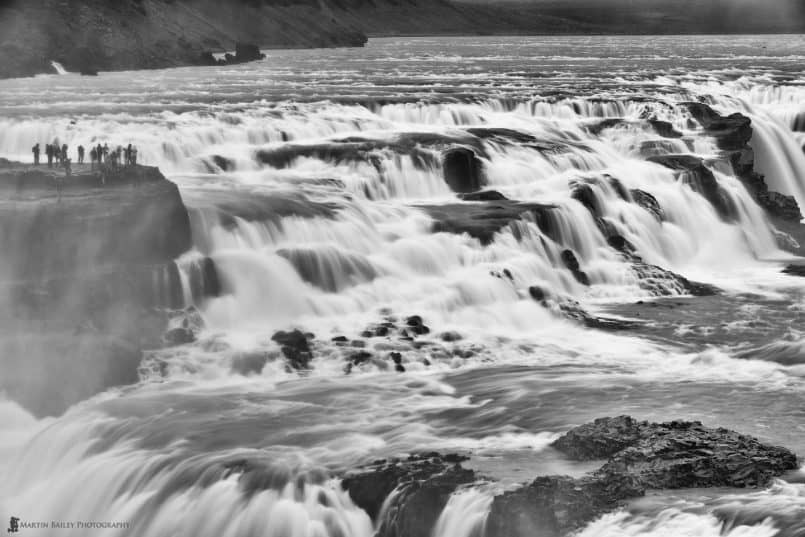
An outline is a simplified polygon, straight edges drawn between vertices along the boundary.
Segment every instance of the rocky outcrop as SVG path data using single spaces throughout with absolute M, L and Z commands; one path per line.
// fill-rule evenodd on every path
M 754 170 L 755 157 L 753 149 L 749 145 L 753 134 L 751 119 L 739 113 L 735 113 L 729 116 L 722 116 L 708 105 L 701 103 L 684 103 L 693 118 L 700 124 L 707 134 L 715 138 L 719 148 L 724 151 L 724 157 L 732 166 L 735 173 L 759 205 L 764 208 L 772 218 L 785 221 L 798 222 L 803 218 L 799 207 L 794 197 L 769 190 L 765 177 Z M 708 178 L 704 177 L 702 193 L 710 199 L 713 189 Z
M 552 237 L 555 232 L 553 218 L 550 213 L 555 206 L 537 203 L 531 203 L 506 200 L 500 200 L 473 204 L 460 204 L 425 205 L 420 206 L 433 220 L 433 231 L 437 232 L 464 233 L 479 240 L 482 244 L 490 244 L 496 234 L 510 224 L 525 218 L 532 219 L 547 234 Z M 516 225 L 512 229 L 516 234 Z
M 343 479 L 342 486 L 349 494 L 355 504 L 365 510 L 377 525 L 377 537 L 428 537 L 432 532 L 438 518 L 452 493 L 460 486 L 476 482 L 475 472 L 460 466 L 463 456 L 431 454 L 417 455 L 401 460 L 380 461 L 349 475 Z M 383 512 L 381 508 L 393 491 L 393 496 Z
M 734 221 L 737 217 L 737 209 L 728 195 L 718 183 L 713 173 L 705 164 L 704 159 L 691 155 L 658 155 L 647 158 L 650 161 L 662 165 L 679 173 L 683 181 L 709 201 L 721 218 L 727 221 Z
M 308 341 L 313 339 L 313 334 L 308 334 L 304 333 L 299 330 L 295 330 L 290 332 L 281 331 L 274 334 L 272 338 L 280 347 L 282 352 L 291 368 L 297 370 L 305 370 L 310 368 L 310 362 L 314 358 Z
M 262 60 L 266 58 L 265 54 L 261 52 L 259 47 L 256 44 L 236 43 L 236 54 L 226 53 L 222 59 L 217 59 L 212 52 L 203 52 L 200 58 L 201 64 L 210 66 L 223 65 L 232 65 Z M 226 167 L 220 157 L 214 157 L 218 165 L 223 169 Z
M 176 186 L 164 178 L 157 169 L 142 166 L 92 171 L 86 166 L 75 166 L 73 175 L 66 178 L 63 170 L 4 162 L 0 164 L 0 248 L 5 253 L 0 268 L 0 300 L 3 306 L 3 326 L 8 330 L 0 333 L 0 360 L 4 373 L 0 378 L 0 386 L 37 413 L 58 413 L 70 404 L 86 398 L 112 385 L 135 380 L 141 350 L 160 346 L 169 318 L 159 311 L 184 307 L 180 275 L 174 260 L 191 247 L 189 217 Z M 217 276 L 213 263 L 206 263 L 195 285 L 197 295 L 202 298 Z M 64 182 L 61 196 L 57 190 L 57 182 Z M 54 373 L 32 375 L 32 370 Z M 21 341 L 31 350 L 24 352 Z
M 673 422 L 658 424 L 637 421 L 627 416 L 603 418 L 574 429 L 553 443 L 553 447 L 574 460 L 607 460 L 597 471 L 580 478 L 565 476 L 542 476 L 520 488 L 495 497 L 487 520 L 485 537 L 555 537 L 571 533 L 600 515 L 620 507 L 625 500 L 643 495 L 647 489 L 666 489 L 716 487 L 759 487 L 768 485 L 771 479 L 797 467 L 797 458 L 789 450 L 760 443 L 757 439 L 723 429 L 708 429 L 698 422 Z
M 648 490 L 719 487 L 764 487 L 775 477 L 798 467 L 795 455 L 787 449 L 764 444 L 754 438 L 725 429 L 706 428 L 699 422 L 676 421 L 665 423 L 651 423 L 622 416 L 599 419 L 571 430 L 553 443 L 553 448 L 574 461 L 602 460 L 598 469 L 581 477 L 558 475 L 539 476 L 530 482 L 498 494 L 492 500 L 482 535 L 486 537 L 558 537 L 571 534 L 599 516 L 623 506 L 627 500 L 641 496 Z M 383 460 L 349 473 L 342 479 L 342 485 L 356 505 L 364 509 L 374 522 L 379 537 L 424 537 L 431 535 L 438 517 L 452 493 L 484 479 L 461 465 L 465 457 L 432 453 L 412 456 L 406 459 Z
M 475 192 L 481 189 L 485 182 L 483 174 L 483 164 L 476 154 L 472 149 L 464 147 L 456 147 L 445 152 L 442 157 L 443 172 L 445 181 L 455 193 L 468 193 Z
M 665 213 L 658 201 L 653 195 L 645 191 L 638 189 L 632 189 L 630 192 L 632 199 L 635 203 L 653 215 L 661 222 L 665 220 Z

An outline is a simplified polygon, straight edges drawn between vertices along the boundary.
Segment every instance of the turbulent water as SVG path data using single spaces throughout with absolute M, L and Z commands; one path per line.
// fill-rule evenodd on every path
M 22 514 L 28 520 L 128 520 L 136 536 L 370 536 L 373 524 L 337 485 L 343 471 L 375 459 L 425 450 L 465 452 L 489 482 L 454 494 L 436 525 L 436 537 L 476 536 L 495 492 L 545 473 L 587 471 L 563 461 L 547 446 L 559 433 L 594 417 L 624 414 L 660 421 L 681 418 L 729 427 L 805 454 L 805 284 L 779 271 L 792 256 L 778 249 L 774 228 L 730 169 L 715 165 L 714 174 L 737 211 L 731 223 L 670 170 L 646 160 L 648 154 L 689 153 L 710 157 L 719 151 L 678 103 L 703 100 L 722 113 L 740 112 L 752 118 L 757 165 L 772 189 L 805 201 L 805 36 L 721 37 L 373 39 L 365 49 L 269 51 L 266 61 L 230 67 L 101 74 L 98 78 L 67 74 L 0 82 L 0 157 L 27 161 L 33 142 L 136 144 L 143 163 L 157 166 L 178 185 L 191 213 L 195 249 L 176 262 L 185 271 L 204 255 L 216 261 L 226 293 L 197 305 L 206 323 L 198 342 L 146 355 L 139 385 L 109 391 L 70 409 L 63 417 L 37 420 L 11 401 L 0 401 L 0 518 Z M 794 536 L 805 532 L 805 487 L 793 477 L 764 491 L 687 491 L 650 497 L 592 523 L 581 536 Z M 488 187 L 517 200 L 555 205 L 556 231 L 550 238 L 529 218 L 501 229 L 487 245 L 466 235 L 433 232 L 432 207 L 456 203 L 437 158 L 421 160 L 396 149 L 399 143 L 426 138 L 428 134 L 480 143 Z M 726 294 L 701 300 L 680 296 L 655 301 L 621 255 L 610 247 L 587 208 L 571 197 L 573 185 L 588 181 L 605 217 L 647 262 L 720 287 Z M 594 330 L 562 318 L 528 296 L 535 285 L 585 306 L 645 320 L 646 325 L 618 334 Z M 419 314 L 432 331 L 414 344 L 380 337 L 365 340 L 372 358 L 347 369 L 349 350 L 330 341 L 335 335 L 355 339 L 372 323 Z M 315 334 L 310 372 L 289 370 L 271 334 L 294 327 Z M 245 459 L 285 486 L 244 491 L 230 467 Z M 338 148 L 358 138 L 378 141 L 370 161 L 341 159 L 305 148 Z M 665 213 L 664 221 L 619 194 L 603 177 L 653 194 Z M 581 285 L 560 260 L 562 249 L 573 249 L 592 286 Z M 669 121 L 684 137 L 664 140 L 645 122 L 647 118 Z M 264 164 L 257 154 L 285 149 L 294 153 L 281 167 Z M 468 128 L 507 128 L 523 136 L 475 138 Z M 605 118 L 625 118 L 626 122 L 603 130 L 589 129 Z M 396 372 L 391 352 L 400 351 L 405 372 Z M 663 293 L 679 294 L 672 282 L 658 282 Z M 59 535 L 87 535 L 86 530 L 52 530 Z M 109 528 L 91 534 L 118 535 Z

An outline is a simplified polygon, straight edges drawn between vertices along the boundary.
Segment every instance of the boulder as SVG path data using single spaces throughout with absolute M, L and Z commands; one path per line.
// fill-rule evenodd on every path
M 665 423 L 638 422 L 629 416 L 602 418 L 574 429 L 554 442 L 553 447 L 575 460 L 609 459 L 594 475 L 610 476 L 628 474 L 648 489 L 666 489 L 712 487 L 766 487 L 773 478 L 798 468 L 797 457 L 788 449 L 763 444 L 757 439 L 722 428 L 714 429 L 706 428 L 699 422 L 674 421 Z
M 585 272 L 581 271 L 579 262 L 574 253 L 571 250 L 567 249 L 561 252 L 561 257 L 562 261 L 568 270 L 570 270 L 576 280 L 583 285 L 588 286 L 591 284 L 588 276 Z
M 444 180 L 453 191 L 457 193 L 469 193 L 479 191 L 485 183 L 483 172 L 483 164 L 473 149 L 466 147 L 454 147 L 444 152 L 442 156 L 442 161 Z
M 665 214 L 657 199 L 651 194 L 645 191 L 638 189 L 632 189 L 630 192 L 632 201 L 653 215 L 661 222 L 665 220 Z
M 440 515 L 450 496 L 458 487 L 476 481 L 475 473 L 471 470 L 463 468 L 459 464 L 464 458 L 454 455 L 431 454 L 415 455 L 403 460 L 378 461 L 374 464 L 347 475 L 342 481 L 342 486 L 349 494 L 355 504 L 365 510 L 376 524 L 376 537 L 427 537 L 431 534 Z M 381 508 L 393 491 L 396 491 L 386 508 L 380 520 Z
M 762 444 L 757 439 L 724 429 L 708 429 L 698 422 L 677 421 L 659 424 L 638 421 L 626 416 L 602 418 L 573 429 L 553 443 L 553 447 L 573 460 L 606 460 L 598 470 L 579 478 L 564 476 L 542 476 L 529 483 L 494 497 L 486 523 L 484 537 L 558 537 L 572 533 L 606 512 L 619 508 L 626 500 L 641 496 L 649 489 L 673 489 L 697 487 L 760 487 L 768 485 L 773 478 L 798 467 L 796 456 L 787 449 Z
M 297 329 L 290 332 L 280 331 L 275 333 L 271 339 L 280 345 L 281 351 L 286 358 L 290 367 L 297 370 L 305 370 L 310 368 L 310 362 L 313 358 L 312 352 L 309 343 L 309 339 L 313 339 L 312 335 L 306 334 Z

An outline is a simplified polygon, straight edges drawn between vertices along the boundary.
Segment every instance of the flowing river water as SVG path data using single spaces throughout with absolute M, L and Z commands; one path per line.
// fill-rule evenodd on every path
M 624 414 L 656 421 L 688 418 L 738 430 L 805 454 L 805 280 L 779 273 L 794 257 L 779 249 L 774 227 L 730 169 L 713 164 L 713 173 L 736 211 L 730 222 L 671 170 L 646 160 L 652 154 L 692 153 L 709 159 L 719 150 L 679 103 L 701 100 L 723 114 L 739 112 L 752 118 L 756 164 L 771 188 L 805 202 L 805 36 L 689 37 L 431 38 L 371 40 L 365 49 L 270 51 L 266 60 L 238 66 L 103 74 L 96 78 L 69 74 L 0 81 L 0 157 L 28 161 L 31 144 L 57 138 L 72 147 L 102 142 L 137 145 L 141 163 L 157 166 L 178 185 L 191 216 L 195 249 L 176 261 L 185 270 L 204 255 L 214 260 L 227 293 L 197 305 L 205 322 L 198 342 L 146 354 L 138 385 L 113 389 L 72 407 L 62 417 L 37 419 L 12 401 L 0 399 L 0 517 L 22 513 L 29 520 L 124 520 L 138 536 L 371 536 L 372 522 L 337 485 L 342 472 L 373 460 L 425 450 L 464 453 L 488 481 L 453 494 L 436 527 L 435 537 L 478 536 L 494 492 L 544 473 L 582 473 L 590 468 L 568 463 L 548 447 L 559 434 L 594 417 Z M 792 536 L 805 534 L 805 475 L 796 474 L 762 491 L 690 491 L 653 495 L 587 526 L 581 536 Z M 457 204 L 436 157 L 424 160 L 400 148 L 433 136 L 473 141 L 482 151 L 487 185 L 510 199 L 554 205 L 556 231 L 550 237 L 528 218 L 503 228 L 487 243 L 463 234 L 434 231 L 433 208 Z M 647 262 L 725 290 L 719 297 L 687 298 L 670 282 L 654 282 L 669 297 L 657 300 L 605 238 L 587 208 L 571 196 L 574 184 L 590 182 L 602 214 Z M 528 292 L 532 285 L 580 302 L 585 308 L 643 320 L 632 330 L 615 333 L 584 327 L 540 305 Z M 271 334 L 295 328 L 315 334 L 310 371 L 288 369 Z M 419 314 L 431 333 L 411 341 L 360 336 L 374 322 Z M 289 484 L 244 490 L 235 473 L 221 471 L 244 459 L 263 468 L 265 481 Z M 653 194 L 664 212 L 663 220 L 631 201 L 601 177 Z M 369 160 L 337 158 L 338 151 L 358 139 L 375 141 Z M 371 357 L 346 368 L 350 349 L 331 340 L 337 336 L 360 340 Z M 592 285 L 580 284 L 560 258 L 564 248 L 573 250 Z M 645 120 L 670 122 L 683 138 L 662 138 Z M 259 158 L 260 151 L 290 155 L 281 166 Z M 38 534 L 87 535 L 87 530 L 29 530 Z M 591 128 L 609 117 L 627 120 L 604 129 Z M 91 535 L 120 535 L 120 529 L 93 529 Z M 399 351 L 401 369 L 386 357 Z

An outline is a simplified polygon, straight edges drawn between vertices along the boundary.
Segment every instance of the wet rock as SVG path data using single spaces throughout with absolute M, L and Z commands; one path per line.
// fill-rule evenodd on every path
M 798 467 L 796 455 L 784 448 L 766 445 L 754 438 L 722 428 L 714 429 L 706 428 L 699 422 L 674 421 L 665 423 L 639 422 L 627 416 L 613 418 L 602 418 L 572 430 L 553 443 L 553 447 L 577 460 L 588 460 L 608 457 L 607 463 L 593 475 L 629 475 L 639 481 L 644 488 L 665 489 L 711 487 L 760 487 L 768 485 L 773 478 Z
M 574 460 L 606 459 L 605 465 L 580 479 L 567 476 L 542 476 L 529 483 L 494 498 L 486 524 L 485 537 L 556 537 L 569 534 L 601 515 L 620 507 L 626 500 L 644 495 L 646 489 L 672 489 L 698 487 L 758 487 L 767 485 L 772 478 L 798 466 L 795 455 L 786 449 L 762 444 L 756 439 L 724 429 L 707 429 L 698 422 L 678 421 L 658 424 L 638 421 L 627 416 L 602 418 L 572 430 L 554 442 L 553 447 Z
M 354 352 L 349 355 L 348 359 L 351 364 L 357 366 L 368 362 L 372 360 L 373 356 L 370 352 L 364 351 L 357 351 L 359 352 Z
M 196 338 L 191 330 L 183 327 L 178 327 L 167 331 L 163 336 L 164 342 L 166 346 L 176 346 L 195 342 Z
M 615 476 L 609 481 L 596 477 L 588 477 L 577 479 L 567 476 L 541 476 L 529 484 L 518 489 L 506 492 L 494 498 L 486 523 L 485 537 L 556 537 L 568 534 L 582 527 L 600 515 L 618 508 L 625 499 L 642 495 L 643 491 L 637 483 L 627 477 Z
M 685 104 L 686 108 L 707 133 L 715 138 L 719 147 L 725 150 L 741 149 L 751 140 L 752 134 L 751 119 L 739 113 L 735 113 L 729 116 L 722 116 L 708 105 L 701 103 L 690 102 Z
M 336 336 L 331 339 L 332 343 L 333 342 L 337 345 L 346 345 L 349 341 L 349 339 L 345 336 Z
M 665 214 L 657 199 L 651 194 L 645 191 L 638 189 L 634 189 L 630 191 L 632 201 L 656 217 L 658 221 L 665 221 Z
M 590 328 L 611 331 L 618 331 L 632 329 L 638 326 L 638 323 L 631 321 L 613 318 L 592 315 L 583 308 L 577 301 L 565 300 L 558 303 L 558 310 L 560 314 L 567 318 L 581 323 Z
M 430 330 L 428 326 L 424 325 L 422 318 L 418 315 L 408 317 L 406 320 L 407 330 L 408 333 L 412 333 L 416 335 L 424 335 L 430 333 Z
M 713 173 L 706 165 L 702 158 L 692 155 L 662 155 L 650 157 L 646 159 L 676 171 L 680 174 L 684 182 L 710 202 L 721 218 L 727 221 L 734 221 L 737 217 L 737 209 L 728 195 L 719 185 Z
M 553 217 L 551 213 L 555 206 L 538 203 L 529 203 L 506 200 L 482 202 L 475 204 L 455 204 L 423 205 L 419 206 L 434 220 L 433 232 L 465 233 L 478 240 L 484 245 L 490 244 L 498 232 L 509 226 L 516 238 L 521 232 L 521 221 L 525 219 L 533 222 L 549 237 L 557 236 Z
M 600 216 L 601 212 L 601 209 L 592 187 L 588 184 L 584 183 L 576 183 L 570 186 L 572 187 L 571 196 L 572 198 L 578 201 L 588 209 L 593 216 Z
M 694 296 L 712 296 L 722 293 L 719 288 L 710 284 L 690 280 L 679 274 L 661 267 L 643 262 L 639 257 L 633 256 L 632 270 L 638 278 L 639 286 L 643 289 L 650 292 L 652 296 L 669 296 L 677 294 L 688 294 Z
M 365 510 L 377 525 L 377 537 L 417 536 L 424 537 L 431 535 L 436 522 L 451 494 L 460 486 L 474 482 L 476 478 L 473 471 L 461 467 L 458 463 L 465 459 L 458 456 L 429 454 L 414 456 L 404 460 L 379 461 L 373 465 L 347 475 L 342 481 L 342 486 L 349 494 L 355 504 Z M 386 510 L 382 520 L 378 520 L 381 508 L 391 492 L 397 490 Z
M 395 371 L 400 372 L 402 372 L 401 373 L 406 371 L 405 367 L 401 364 L 395 364 Z
M 654 119 L 650 119 L 646 121 L 650 124 L 657 134 L 663 137 L 668 138 L 678 139 L 683 137 L 683 134 L 675 129 L 675 128 L 670 122 Z
M 499 192 L 494 190 L 487 190 L 485 191 L 475 192 L 471 193 L 459 194 L 459 198 L 465 201 L 494 201 L 507 200 L 508 198 Z
M 440 339 L 445 342 L 454 342 L 462 340 L 464 338 L 458 332 L 452 331 L 447 331 L 439 335 Z
M 545 290 L 538 286 L 530 286 L 528 289 L 529 295 L 535 300 L 541 302 L 545 300 L 548 295 Z
M 308 336 L 299 330 L 295 330 L 291 332 L 279 331 L 272 336 L 272 340 L 279 344 L 282 352 L 289 364 L 293 369 L 300 370 L 309 369 L 312 358 L 312 352 L 309 345 Z
M 188 279 L 192 297 L 195 304 L 201 304 L 207 299 L 221 296 L 224 292 L 222 286 L 217 267 L 213 259 L 208 256 L 196 261 L 191 264 L 188 273 Z
M 449 150 L 444 153 L 442 159 L 444 180 L 453 191 L 459 193 L 471 193 L 480 190 L 485 181 L 483 175 L 483 164 L 476 154 L 474 150 L 466 147 L 457 147 Z
M 792 264 L 786 266 L 781 272 L 789 275 L 796 276 L 805 277 L 805 265 L 796 265 Z
M 583 285 L 588 286 L 590 285 L 590 281 L 588 275 L 584 272 L 580 270 L 580 265 L 574 253 L 571 250 L 567 249 L 561 252 L 561 259 L 565 265 L 571 272 L 577 281 Z
M 394 363 L 398 365 L 402 363 L 402 357 L 401 353 L 397 352 L 391 352 L 389 356 Z

